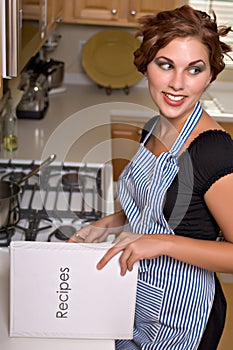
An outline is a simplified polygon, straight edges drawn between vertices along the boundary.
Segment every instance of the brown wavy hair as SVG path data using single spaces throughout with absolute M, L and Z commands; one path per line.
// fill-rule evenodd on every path
M 211 81 L 214 81 L 219 73 L 225 68 L 224 55 L 233 50 L 231 46 L 221 41 L 220 38 L 225 36 L 232 30 L 231 27 L 225 26 L 217 26 L 215 13 L 213 13 L 213 19 L 205 12 L 193 9 L 190 5 L 185 5 L 181 7 L 173 10 L 160 12 L 156 15 L 149 15 L 139 18 L 139 29 L 135 37 L 142 37 L 142 41 L 140 46 L 134 53 L 134 62 L 139 72 L 145 74 L 147 70 L 147 66 L 154 58 L 159 50 L 167 45 L 175 38 L 196 37 L 207 47 L 209 54 L 209 59 L 212 75 Z

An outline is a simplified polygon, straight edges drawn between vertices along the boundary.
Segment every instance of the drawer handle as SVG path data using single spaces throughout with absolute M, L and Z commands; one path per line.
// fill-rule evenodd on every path
M 116 15 L 118 12 L 118 10 L 114 8 L 111 10 L 112 15 Z
M 62 18 L 63 17 L 59 16 L 55 18 L 55 23 L 61 23 L 62 22 Z
M 131 16 L 135 17 L 137 13 L 135 10 L 131 10 L 130 12 Z
M 126 131 L 113 131 L 113 135 L 123 135 L 121 136 L 126 135 L 132 135 L 132 132 Z

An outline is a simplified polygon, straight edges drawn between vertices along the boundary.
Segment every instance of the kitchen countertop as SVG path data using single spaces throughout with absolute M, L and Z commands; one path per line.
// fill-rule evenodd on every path
M 143 78 L 141 82 L 129 89 L 129 95 L 122 90 L 113 90 L 111 94 L 107 95 L 105 90 L 92 83 L 84 82 L 77 76 L 70 84 L 70 79 L 65 79 L 64 84 L 60 89 L 52 91 L 49 97 L 49 107 L 43 119 L 39 120 L 33 119 L 28 120 L 24 119 L 18 120 L 18 126 L 19 146 L 17 151 L 12 153 L 7 152 L 2 149 L 0 153 L 0 158 L 30 159 L 43 159 L 52 153 L 57 154 L 57 159 L 62 161 L 93 162 L 103 163 L 111 159 L 110 127 L 111 117 L 120 117 L 135 120 L 144 120 L 149 118 L 157 113 L 155 106 L 150 96 L 147 86 L 147 81 Z M 214 82 L 204 94 L 202 102 L 203 106 L 216 121 L 233 122 L 231 95 L 233 83 Z M 73 82 L 80 82 L 80 85 L 77 84 Z
M 30 159 L 43 159 L 49 154 L 53 153 L 57 154 L 57 159 L 63 161 L 75 161 L 79 162 L 83 161 L 85 156 L 85 161 L 102 163 L 111 159 L 110 134 L 110 129 L 109 127 L 111 114 L 116 115 L 123 115 L 140 117 L 149 117 L 154 115 L 154 106 L 147 89 L 135 88 L 130 89 L 130 93 L 126 95 L 123 90 L 114 90 L 111 95 L 107 95 L 105 90 L 93 84 L 75 85 L 70 84 L 65 84 L 59 93 L 49 95 L 49 107 L 43 119 L 38 120 L 34 119 L 18 119 L 18 128 L 19 146 L 17 151 L 12 153 L 1 151 L 1 158 Z M 89 152 L 91 147 L 92 152 Z M 98 146 L 96 150 L 96 143 Z

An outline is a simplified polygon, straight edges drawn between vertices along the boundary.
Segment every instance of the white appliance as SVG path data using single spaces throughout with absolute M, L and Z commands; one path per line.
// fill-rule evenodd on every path
M 15 222 L 9 222 L 5 227 L 0 227 L 0 306 L 1 310 L 0 317 L 0 339 L 1 349 L 7 350 L 114 350 L 114 340 L 108 339 L 56 339 L 34 338 L 9 338 L 9 299 L 10 295 L 9 280 L 10 265 L 9 260 L 9 245 L 11 241 L 21 241 L 55 242 L 64 242 L 79 228 L 107 214 L 111 213 L 113 208 L 112 191 L 112 166 L 101 164 L 87 164 L 54 162 L 48 166 L 22 184 L 22 192 L 19 197 L 19 204 L 15 209 Z M 39 165 L 40 161 L 16 160 L 0 159 L 0 179 L 16 182 L 26 174 Z
M 112 166 L 105 164 L 93 163 L 89 164 L 85 163 L 59 162 L 54 162 L 45 168 L 22 184 L 22 192 L 19 197 L 19 205 L 15 207 L 15 199 L 11 210 L 16 214 L 10 216 L 16 219 L 10 222 L 4 227 L 0 228 L 0 247 L 8 247 L 11 241 L 18 241 L 22 240 L 31 241 L 36 241 L 53 242 L 57 241 L 64 242 L 81 227 L 104 216 L 113 212 Z M 39 161 L 17 160 L 12 160 L 2 159 L 0 162 L 0 179 L 17 183 L 21 178 L 41 163 Z

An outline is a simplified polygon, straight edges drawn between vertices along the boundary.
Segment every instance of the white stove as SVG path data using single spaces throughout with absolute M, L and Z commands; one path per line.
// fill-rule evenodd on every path
M 8 221 L 5 227 L 0 227 L 0 247 L 5 247 L 9 245 L 12 240 L 43 241 L 55 242 L 60 241 L 65 241 L 77 230 L 91 222 L 96 220 L 108 214 L 112 213 L 113 209 L 112 188 L 112 166 L 108 164 L 88 163 L 64 163 L 56 161 L 49 165 L 20 185 L 23 192 L 19 196 L 19 205 L 13 209 L 15 212 Z M 0 159 L 0 180 L 11 181 L 15 183 L 41 163 L 39 161 L 13 160 Z

